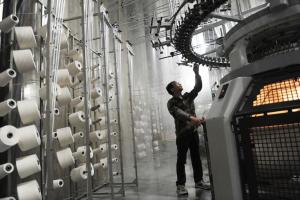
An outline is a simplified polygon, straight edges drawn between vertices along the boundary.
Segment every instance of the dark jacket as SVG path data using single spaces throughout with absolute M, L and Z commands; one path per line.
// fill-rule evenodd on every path
M 176 136 L 180 135 L 180 134 L 188 131 L 192 131 L 196 128 L 190 121 L 190 117 L 192 116 L 196 116 L 195 111 L 194 99 L 195 99 L 202 88 L 202 82 L 201 78 L 199 74 L 195 74 L 195 85 L 192 91 L 183 95 L 177 97 L 173 96 L 167 103 L 168 109 L 170 113 L 174 118 L 175 122 Z

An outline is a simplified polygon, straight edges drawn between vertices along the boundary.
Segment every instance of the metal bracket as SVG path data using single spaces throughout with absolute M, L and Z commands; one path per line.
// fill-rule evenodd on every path
M 243 21 L 238 17 L 236 16 L 224 15 L 215 13 L 211 13 L 210 15 L 209 13 L 209 17 L 213 17 L 219 19 L 225 20 L 228 21 L 239 22 Z

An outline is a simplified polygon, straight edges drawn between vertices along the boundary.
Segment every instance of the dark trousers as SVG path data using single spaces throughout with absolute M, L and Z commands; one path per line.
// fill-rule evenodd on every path
M 187 152 L 189 148 L 190 152 L 194 178 L 195 183 L 196 183 L 202 180 L 203 175 L 201 159 L 200 159 L 199 138 L 198 134 L 199 133 L 191 131 L 193 132 L 189 132 L 183 133 L 176 138 L 177 152 L 177 164 L 176 168 L 177 172 L 177 180 L 176 185 L 185 185 L 186 181 L 185 167 L 187 156 Z

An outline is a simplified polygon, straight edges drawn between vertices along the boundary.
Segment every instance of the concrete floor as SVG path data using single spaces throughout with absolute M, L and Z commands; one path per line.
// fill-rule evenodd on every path
M 175 184 L 176 180 L 176 146 L 175 141 L 171 141 L 173 142 L 168 142 L 164 145 L 161 146 L 161 150 L 159 154 L 154 154 L 152 158 L 139 161 L 138 165 L 139 173 L 139 185 L 138 189 L 134 188 L 126 188 L 126 196 L 124 197 L 117 196 L 115 199 L 120 200 L 183 200 L 212 200 L 210 191 L 195 190 L 194 186 L 192 170 L 191 163 L 189 159 L 186 166 L 187 181 L 186 186 L 188 190 L 189 194 L 187 197 L 177 197 Z M 204 160 L 203 164 L 205 177 L 203 179 L 208 180 L 208 174 L 205 162 Z M 101 197 L 101 199 L 107 199 L 102 197 Z

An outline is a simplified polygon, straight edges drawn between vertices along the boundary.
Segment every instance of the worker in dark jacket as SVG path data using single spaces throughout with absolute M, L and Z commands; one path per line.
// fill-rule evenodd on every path
M 202 88 L 202 82 L 201 78 L 199 74 L 199 64 L 194 64 L 193 70 L 195 73 L 195 85 L 192 91 L 188 93 L 182 94 L 183 89 L 180 83 L 174 81 L 168 84 L 166 88 L 169 94 L 173 96 L 168 102 L 167 106 L 170 113 L 174 118 L 175 122 L 176 135 L 177 155 L 177 163 L 176 167 L 177 173 L 177 183 L 176 181 L 178 195 L 188 195 L 188 192 L 185 187 L 186 177 L 185 171 L 185 167 L 187 156 L 187 152 L 189 148 L 192 164 L 194 176 L 195 186 L 196 188 L 209 189 L 209 188 L 203 181 L 203 174 L 202 165 L 200 157 L 199 141 L 199 137 L 197 131 L 197 127 L 203 123 L 204 119 L 196 118 L 194 100 Z

